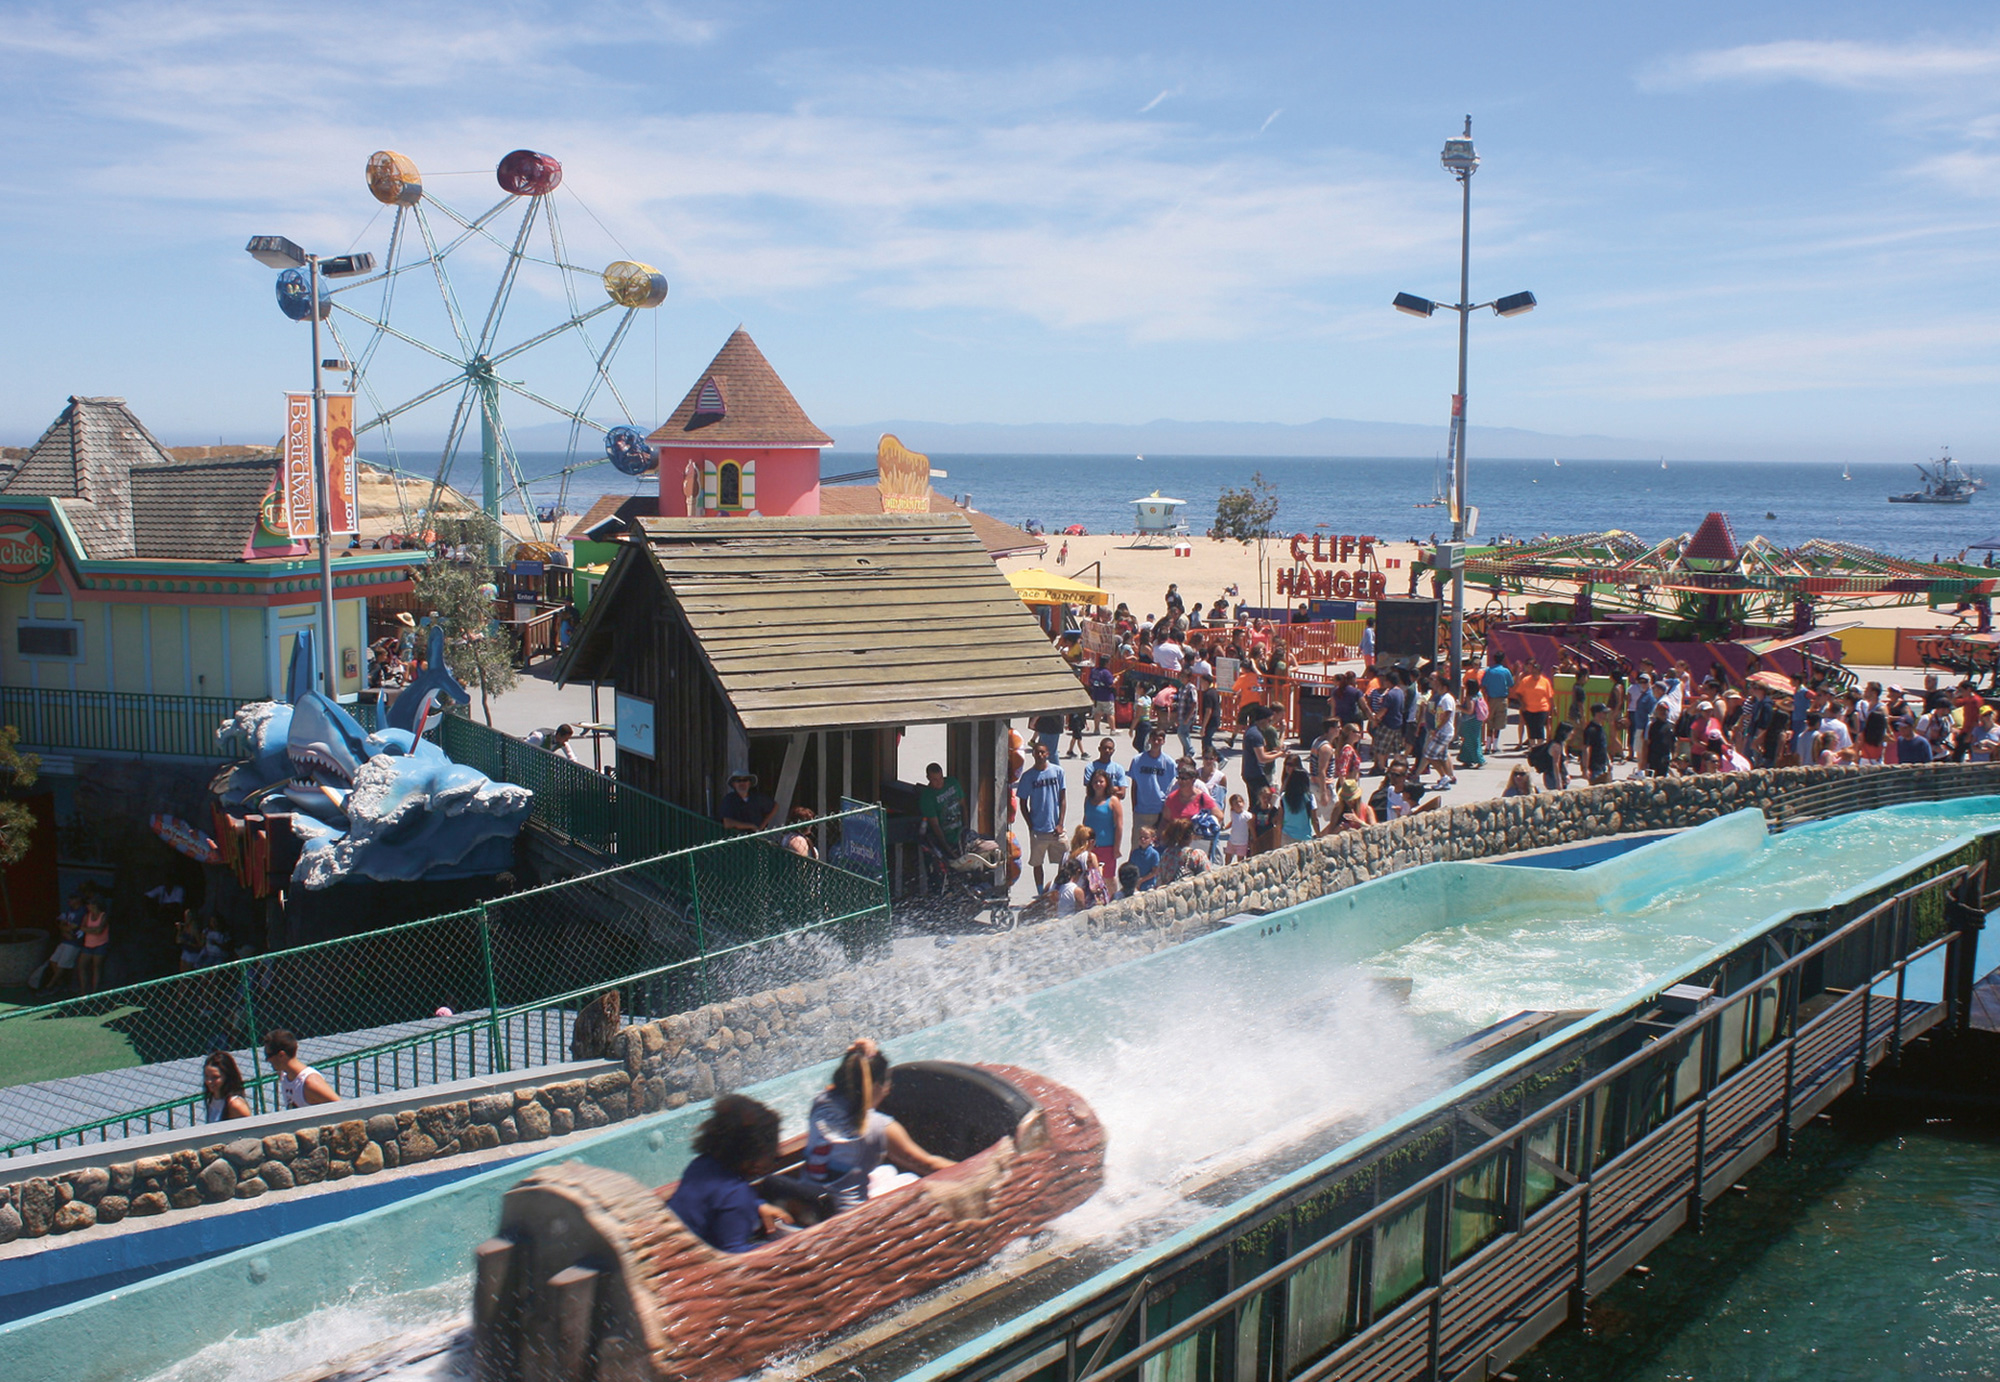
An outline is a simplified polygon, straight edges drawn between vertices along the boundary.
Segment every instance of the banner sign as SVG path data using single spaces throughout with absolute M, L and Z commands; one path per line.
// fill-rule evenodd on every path
M 282 534 L 294 540 L 316 536 L 316 519 L 312 435 L 312 399 L 310 394 L 287 394 L 286 426 L 281 456 L 279 490 L 282 497 L 278 515 Z
M 49 527 L 37 517 L 17 513 L 0 515 L 0 584 L 28 584 L 40 581 L 54 569 L 56 541 Z
M 331 531 L 335 534 L 358 533 L 359 523 L 357 445 L 354 428 L 354 394 L 329 394 L 325 402 L 327 435 L 325 452 L 328 475 L 328 492 Z
M 1360 535 L 1304 534 L 1294 534 L 1289 545 L 1294 567 L 1280 567 L 1276 576 L 1276 593 L 1296 599 L 1380 599 L 1387 583 L 1381 571 L 1371 569 L 1378 538 Z M 1344 569 L 1350 562 L 1361 569 Z

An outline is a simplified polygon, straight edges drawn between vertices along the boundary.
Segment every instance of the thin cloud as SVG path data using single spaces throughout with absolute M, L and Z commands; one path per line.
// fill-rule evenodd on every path
M 1279 117 L 1282 113 L 1282 108 L 1272 110 L 1259 127 L 1258 132 L 1260 134 L 1267 130 Z
M 1921 88 L 1938 82 L 1990 77 L 2000 73 L 2000 47 L 1989 43 L 1884 45 L 1845 41 L 1785 40 L 1709 51 L 1673 60 L 1643 76 L 1641 85 L 1653 89 L 1672 89 L 1719 82 L 1766 83 L 1797 81 L 1848 89 L 1892 89 Z
M 1179 93 L 1177 89 L 1164 89 L 1140 108 L 1137 113 L 1142 114 L 1149 113 L 1170 97 Z

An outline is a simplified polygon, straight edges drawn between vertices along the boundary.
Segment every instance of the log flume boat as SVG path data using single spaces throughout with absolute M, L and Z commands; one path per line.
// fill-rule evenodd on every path
M 572 1163 L 536 1171 L 504 1196 L 499 1233 L 475 1251 L 474 1360 L 481 1382 L 552 1378 L 621 1382 L 725 1382 L 966 1272 L 1090 1198 L 1102 1184 L 1105 1135 L 1096 1115 L 1075 1090 L 1012 1066 L 921 1061 L 897 1065 L 883 1111 L 902 1122 L 920 1145 L 959 1164 L 745 1254 L 718 1253 L 689 1231 L 664 1204 L 674 1185 L 651 1190 L 619 1172 Z

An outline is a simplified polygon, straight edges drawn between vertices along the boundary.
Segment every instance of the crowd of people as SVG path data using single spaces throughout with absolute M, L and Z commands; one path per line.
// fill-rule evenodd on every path
M 1361 666 L 1332 676 L 1311 742 L 1291 737 L 1279 681 L 1288 675 L 1286 642 L 1271 625 L 1227 597 L 1186 609 L 1170 586 L 1163 616 L 1139 619 L 1121 602 L 1109 623 L 1117 655 L 1087 655 L 1074 627 L 1055 636 L 1091 697 L 1088 713 L 1037 716 L 1014 760 L 1009 817 L 1025 824 L 1024 862 L 1050 911 L 1065 915 L 1276 847 L 1437 809 L 1465 768 L 1486 766 L 1489 756 L 1518 755 L 1500 794 L 1513 797 L 1634 777 L 1815 765 L 1982 761 L 2000 756 L 2000 723 L 1970 684 L 1946 691 L 1930 676 L 1921 693 L 1881 685 L 1797 687 L 1775 674 L 1740 683 L 1715 673 L 1699 678 L 1685 662 L 1592 676 L 1566 656 L 1553 665 L 1474 653 L 1458 680 L 1440 665 L 1400 666 L 1375 660 L 1372 620 L 1362 631 Z M 1072 803 L 1062 758 L 1085 758 L 1094 732 L 1097 754 L 1082 765 L 1081 802 Z

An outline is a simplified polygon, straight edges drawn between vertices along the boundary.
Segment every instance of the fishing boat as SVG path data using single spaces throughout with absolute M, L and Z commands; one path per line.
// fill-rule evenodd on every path
M 665 1205 L 676 1186 L 651 1190 L 623 1173 L 573 1162 L 540 1169 L 503 1197 L 499 1234 L 476 1249 L 473 1321 L 476 1376 L 484 1381 L 556 1377 L 625 1382 L 719 1382 L 743 1376 L 781 1355 L 950 1281 L 1090 1198 L 1102 1184 L 1105 1134 L 1093 1111 L 1078 1093 L 1033 1072 L 1010 1066 L 924 1061 L 897 1065 L 883 1111 L 903 1123 L 917 1143 L 958 1164 L 748 1252 L 725 1255 L 693 1235 Z M 797 1162 L 802 1138 L 781 1149 L 781 1162 Z
M 1887 497 L 1889 503 L 1968 504 L 1978 485 L 1957 466 L 1947 451 L 1933 464 L 1915 463 L 1923 484 L 1920 490 Z

